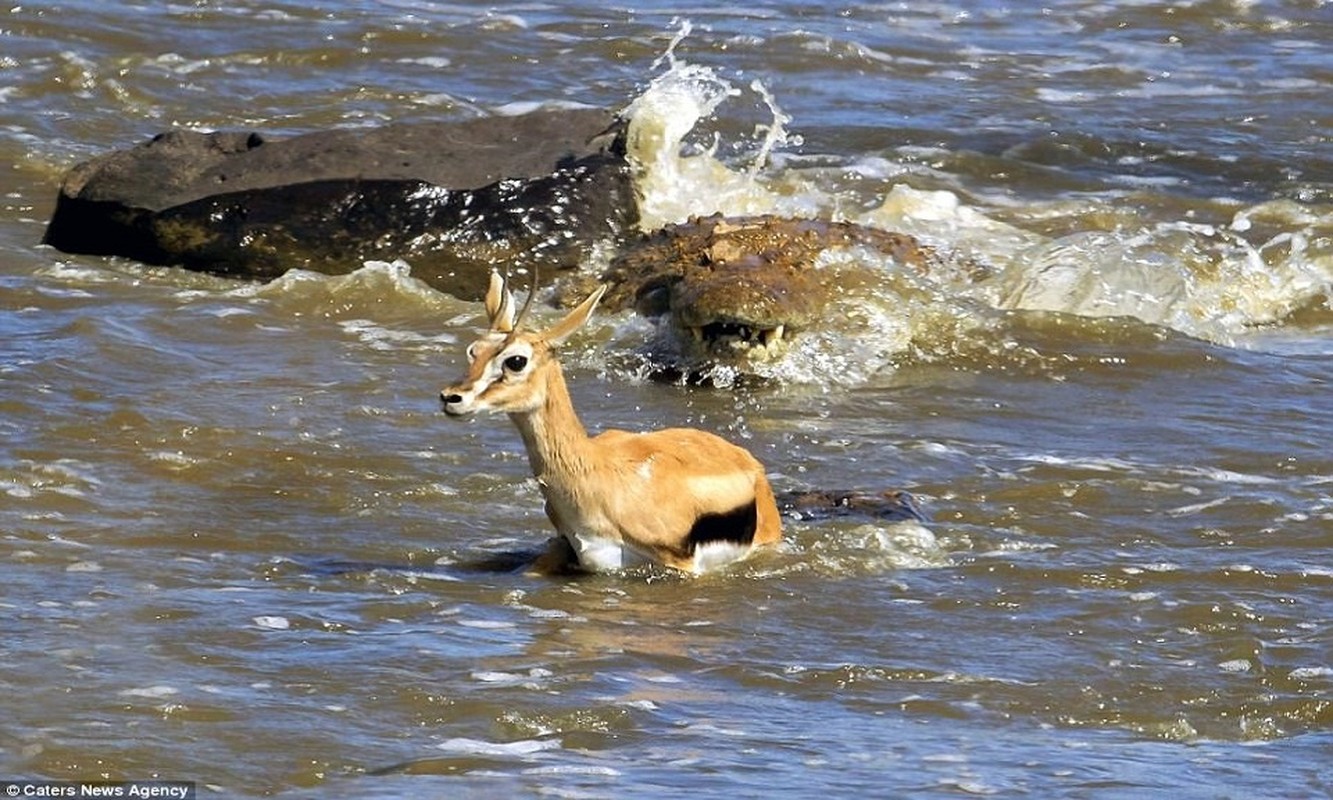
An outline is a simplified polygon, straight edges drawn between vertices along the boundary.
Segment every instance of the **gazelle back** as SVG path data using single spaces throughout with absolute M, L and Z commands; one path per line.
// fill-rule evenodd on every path
M 521 328 L 533 295 L 518 314 L 505 280 L 493 273 L 485 302 L 491 329 L 467 348 L 468 374 L 441 392 L 445 413 L 459 417 L 479 411 L 507 412 L 521 434 L 534 475 L 546 500 L 546 513 L 559 533 L 570 545 L 581 568 L 596 571 L 653 562 L 697 573 L 748 555 L 756 546 L 774 543 L 780 539 L 780 522 L 773 494 L 760 463 L 749 452 L 711 433 L 681 427 L 638 434 L 610 429 L 590 439 L 573 408 L 557 355 L 559 345 L 586 323 L 606 288 L 599 288 L 561 320 L 543 332 L 527 332 Z

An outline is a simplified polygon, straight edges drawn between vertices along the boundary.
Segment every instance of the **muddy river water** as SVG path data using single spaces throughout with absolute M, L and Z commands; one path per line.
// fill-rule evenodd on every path
M 1333 102 L 1333 10 L 1322 0 L 1001 3 L 687 4 L 326 2 L 104 2 L 12 3 L 0 10 L 0 778 L 186 779 L 211 796 L 352 797 L 870 797 L 1323 797 L 1333 783 Z M 374 263 L 341 278 L 295 271 L 265 286 L 108 258 L 68 256 L 39 244 L 62 173 L 78 161 L 174 127 L 293 132 L 512 112 L 546 103 L 626 109 L 657 134 L 643 144 L 642 214 L 660 222 L 717 210 L 835 216 L 917 234 L 994 266 L 992 278 L 966 287 L 885 269 L 881 287 L 844 298 L 764 380 L 707 390 L 645 379 L 649 327 L 625 314 L 599 317 L 566 354 L 571 391 L 589 429 L 702 426 L 750 447 L 779 489 L 908 488 L 931 518 L 924 527 L 860 519 L 788 520 L 784 545 L 723 573 L 691 579 L 647 570 L 596 576 L 531 576 L 494 556 L 536 550 L 550 533 L 516 433 L 505 418 L 449 420 L 436 392 L 459 373 L 482 309 L 423 287 L 402 264 Z

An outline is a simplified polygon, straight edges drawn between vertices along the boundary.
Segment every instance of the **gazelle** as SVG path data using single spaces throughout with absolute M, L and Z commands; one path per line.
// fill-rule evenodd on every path
M 574 409 L 556 353 L 560 344 L 586 323 L 607 287 L 601 286 L 556 324 L 541 333 L 522 330 L 536 285 L 518 315 L 506 280 L 493 272 L 485 301 L 490 330 L 467 348 L 469 367 L 465 378 L 440 392 L 446 414 L 461 417 L 478 411 L 507 412 L 522 437 L 533 473 L 544 496 L 546 513 L 560 535 L 568 542 L 580 567 L 593 572 L 650 562 L 698 573 L 748 555 L 755 547 L 776 542 L 780 536 L 779 511 L 762 466 L 749 452 L 715 435 L 697 429 L 675 428 L 643 433 L 610 430 L 589 438 Z

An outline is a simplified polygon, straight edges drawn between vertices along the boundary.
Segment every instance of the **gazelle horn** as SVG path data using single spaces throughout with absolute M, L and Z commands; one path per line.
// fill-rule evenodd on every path
M 539 277 L 537 268 L 535 265 L 532 269 L 532 278 L 528 295 L 514 320 L 511 328 L 504 342 L 505 346 L 512 343 L 521 330 L 537 293 Z M 512 302 L 512 297 L 506 288 L 504 295 L 509 298 L 507 302 Z M 508 278 L 504 279 L 507 288 Z

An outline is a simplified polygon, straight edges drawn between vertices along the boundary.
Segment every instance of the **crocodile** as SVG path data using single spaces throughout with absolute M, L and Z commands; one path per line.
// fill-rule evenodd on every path
M 697 217 L 641 233 L 621 119 L 598 109 L 552 110 L 455 122 L 396 124 L 377 129 L 321 131 L 282 139 L 256 133 L 169 131 L 134 147 L 105 154 L 75 167 L 66 174 L 44 242 L 67 252 L 126 256 L 151 264 L 174 264 L 245 279 L 269 280 L 294 267 L 334 274 L 350 272 L 369 260 L 406 259 L 415 278 L 462 299 L 473 299 L 490 269 L 540 267 L 544 285 L 554 284 L 558 300 L 582 299 L 598 282 L 610 285 L 602 306 L 612 311 L 631 309 L 660 322 L 672 353 L 652 356 L 678 357 L 686 369 L 713 364 L 736 366 L 739 371 L 780 358 L 803 332 L 816 327 L 826 333 L 837 301 L 849 295 L 891 296 L 889 282 L 906 274 L 955 274 L 962 261 L 909 235 L 850 222 L 771 215 Z M 595 253 L 616 253 L 605 269 L 595 268 Z M 839 262 L 837 250 L 854 254 Z
M 370 260 L 409 260 L 413 276 L 439 290 L 464 299 L 477 299 L 491 268 L 540 263 L 547 274 L 578 269 L 596 242 L 621 237 L 637 220 L 621 120 L 600 108 L 550 109 L 453 121 L 395 123 L 375 128 L 328 129 L 283 138 L 254 131 L 167 131 L 131 147 L 102 154 L 71 168 L 63 178 L 43 242 L 67 253 L 123 256 L 153 265 L 174 265 L 249 280 L 272 280 L 293 267 L 330 274 L 348 274 Z
M 609 285 L 601 305 L 609 311 L 631 309 L 643 316 L 661 320 L 679 342 L 684 362 L 742 365 L 779 359 L 802 332 L 819 324 L 835 294 L 826 287 L 832 276 L 820 268 L 822 256 L 840 249 L 861 248 L 869 252 L 865 261 L 882 266 L 888 260 L 920 275 L 960 266 L 954 257 L 909 235 L 851 222 L 766 215 L 732 216 L 717 214 L 668 225 L 630 241 L 602 272 L 565 276 L 556 290 L 556 304 L 566 306 L 585 295 L 590 286 L 599 282 Z M 972 281 L 984 277 L 985 267 L 969 262 L 962 265 Z M 874 282 L 874 273 L 866 269 L 862 281 Z

